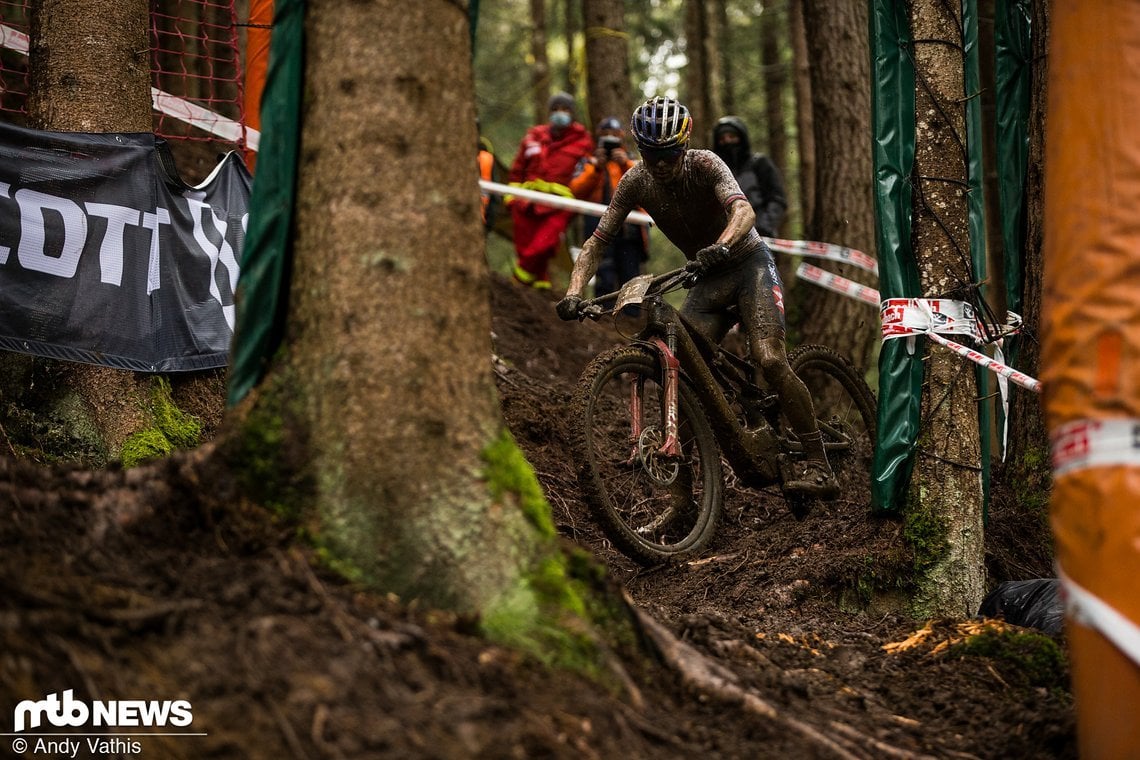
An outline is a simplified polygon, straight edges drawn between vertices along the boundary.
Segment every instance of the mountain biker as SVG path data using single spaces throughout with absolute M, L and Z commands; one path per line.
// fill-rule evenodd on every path
M 619 233 L 624 219 L 638 206 L 648 212 L 664 234 L 688 258 L 687 268 L 702 275 L 685 299 L 680 313 L 693 326 L 718 343 L 739 319 L 748 337 L 752 362 L 779 397 L 784 413 L 803 445 L 804 458 L 793 478 L 783 484 L 786 491 L 830 500 L 838 494 L 838 486 L 829 466 L 808 389 L 792 370 L 787 360 L 781 283 L 771 253 L 754 229 L 755 213 L 728 166 L 712 151 L 687 148 L 693 124 L 687 108 L 675 99 L 654 96 L 634 110 L 630 129 L 644 159 L 624 174 L 593 235 L 585 243 L 575 263 L 565 297 L 557 304 L 557 314 L 564 320 L 578 319 L 583 289 L 597 269 L 602 251 Z

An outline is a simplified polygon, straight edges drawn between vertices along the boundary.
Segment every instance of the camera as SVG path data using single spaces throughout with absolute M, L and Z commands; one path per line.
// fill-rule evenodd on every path
M 600 137 L 599 144 L 605 150 L 607 157 L 611 156 L 614 150 L 622 146 L 622 139 L 616 136 L 607 135 Z

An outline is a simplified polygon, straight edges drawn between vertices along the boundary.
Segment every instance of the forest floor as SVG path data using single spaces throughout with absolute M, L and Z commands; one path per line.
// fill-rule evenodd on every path
M 628 675 L 641 697 L 609 692 L 573 674 L 557 673 L 473 636 L 467 622 L 361 591 L 324 571 L 294 530 L 255 510 L 226 507 L 226 483 L 187 482 L 187 457 L 117 475 L 122 491 L 137 471 L 169 507 L 137 510 L 128 521 L 108 500 L 86 498 L 102 476 L 0 459 L 0 733 L 11 733 L 17 703 L 72 689 L 76 700 L 186 700 L 192 704 L 191 736 L 137 736 L 90 750 L 85 743 L 76 757 L 271 758 L 814 758 L 818 757 L 1075 758 L 1074 713 L 1061 640 L 1037 635 L 982 635 L 993 648 L 964 644 L 978 620 L 916 621 L 867 605 L 869 579 L 890 574 L 877 564 L 900 554 L 901 523 L 868 516 L 866 494 L 848 494 L 797 522 L 778 493 L 729 487 L 719 532 L 701 559 L 670 568 L 641 569 L 607 545 L 581 500 L 566 442 L 565 411 L 575 380 L 588 360 L 617 337 L 598 325 L 559 322 L 550 296 L 492 277 L 496 371 L 505 419 L 536 470 L 564 539 L 591 550 L 638 606 L 708 663 L 730 689 L 701 689 L 664 664 L 632 666 Z M 1049 576 L 1039 517 L 1020 514 L 1016 499 L 994 498 L 987 534 L 987 562 L 993 581 Z M 0 737 L 0 755 L 31 757 L 35 746 L 21 755 L 11 734 Z M 205 488 L 220 494 L 207 508 L 194 495 Z

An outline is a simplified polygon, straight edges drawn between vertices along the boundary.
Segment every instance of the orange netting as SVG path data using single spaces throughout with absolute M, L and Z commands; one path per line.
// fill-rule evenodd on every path
M 239 29 L 247 25 L 237 23 L 233 0 L 157 0 L 151 4 L 151 51 L 152 85 L 155 89 L 154 133 L 168 139 L 220 142 L 230 148 L 246 146 L 246 117 L 243 99 L 243 63 L 240 52 Z M 0 0 L 0 117 L 22 124 L 28 88 L 27 34 L 29 27 L 29 0 Z

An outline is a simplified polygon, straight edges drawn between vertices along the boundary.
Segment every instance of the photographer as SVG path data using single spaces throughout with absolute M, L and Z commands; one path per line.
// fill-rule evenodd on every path
M 593 155 L 580 160 L 575 177 L 571 180 L 570 189 L 576 198 L 604 204 L 608 204 L 621 177 L 637 163 L 629 158 L 624 142 L 625 133 L 620 120 L 608 116 L 597 125 L 597 147 Z M 648 237 L 646 228 L 626 223 L 621 232 L 604 251 L 596 275 L 594 290 L 596 296 L 616 291 L 630 279 L 640 274 L 641 265 L 648 257 Z M 598 226 L 598 217 L 584 218 L 583 233 L 587 240 Z

